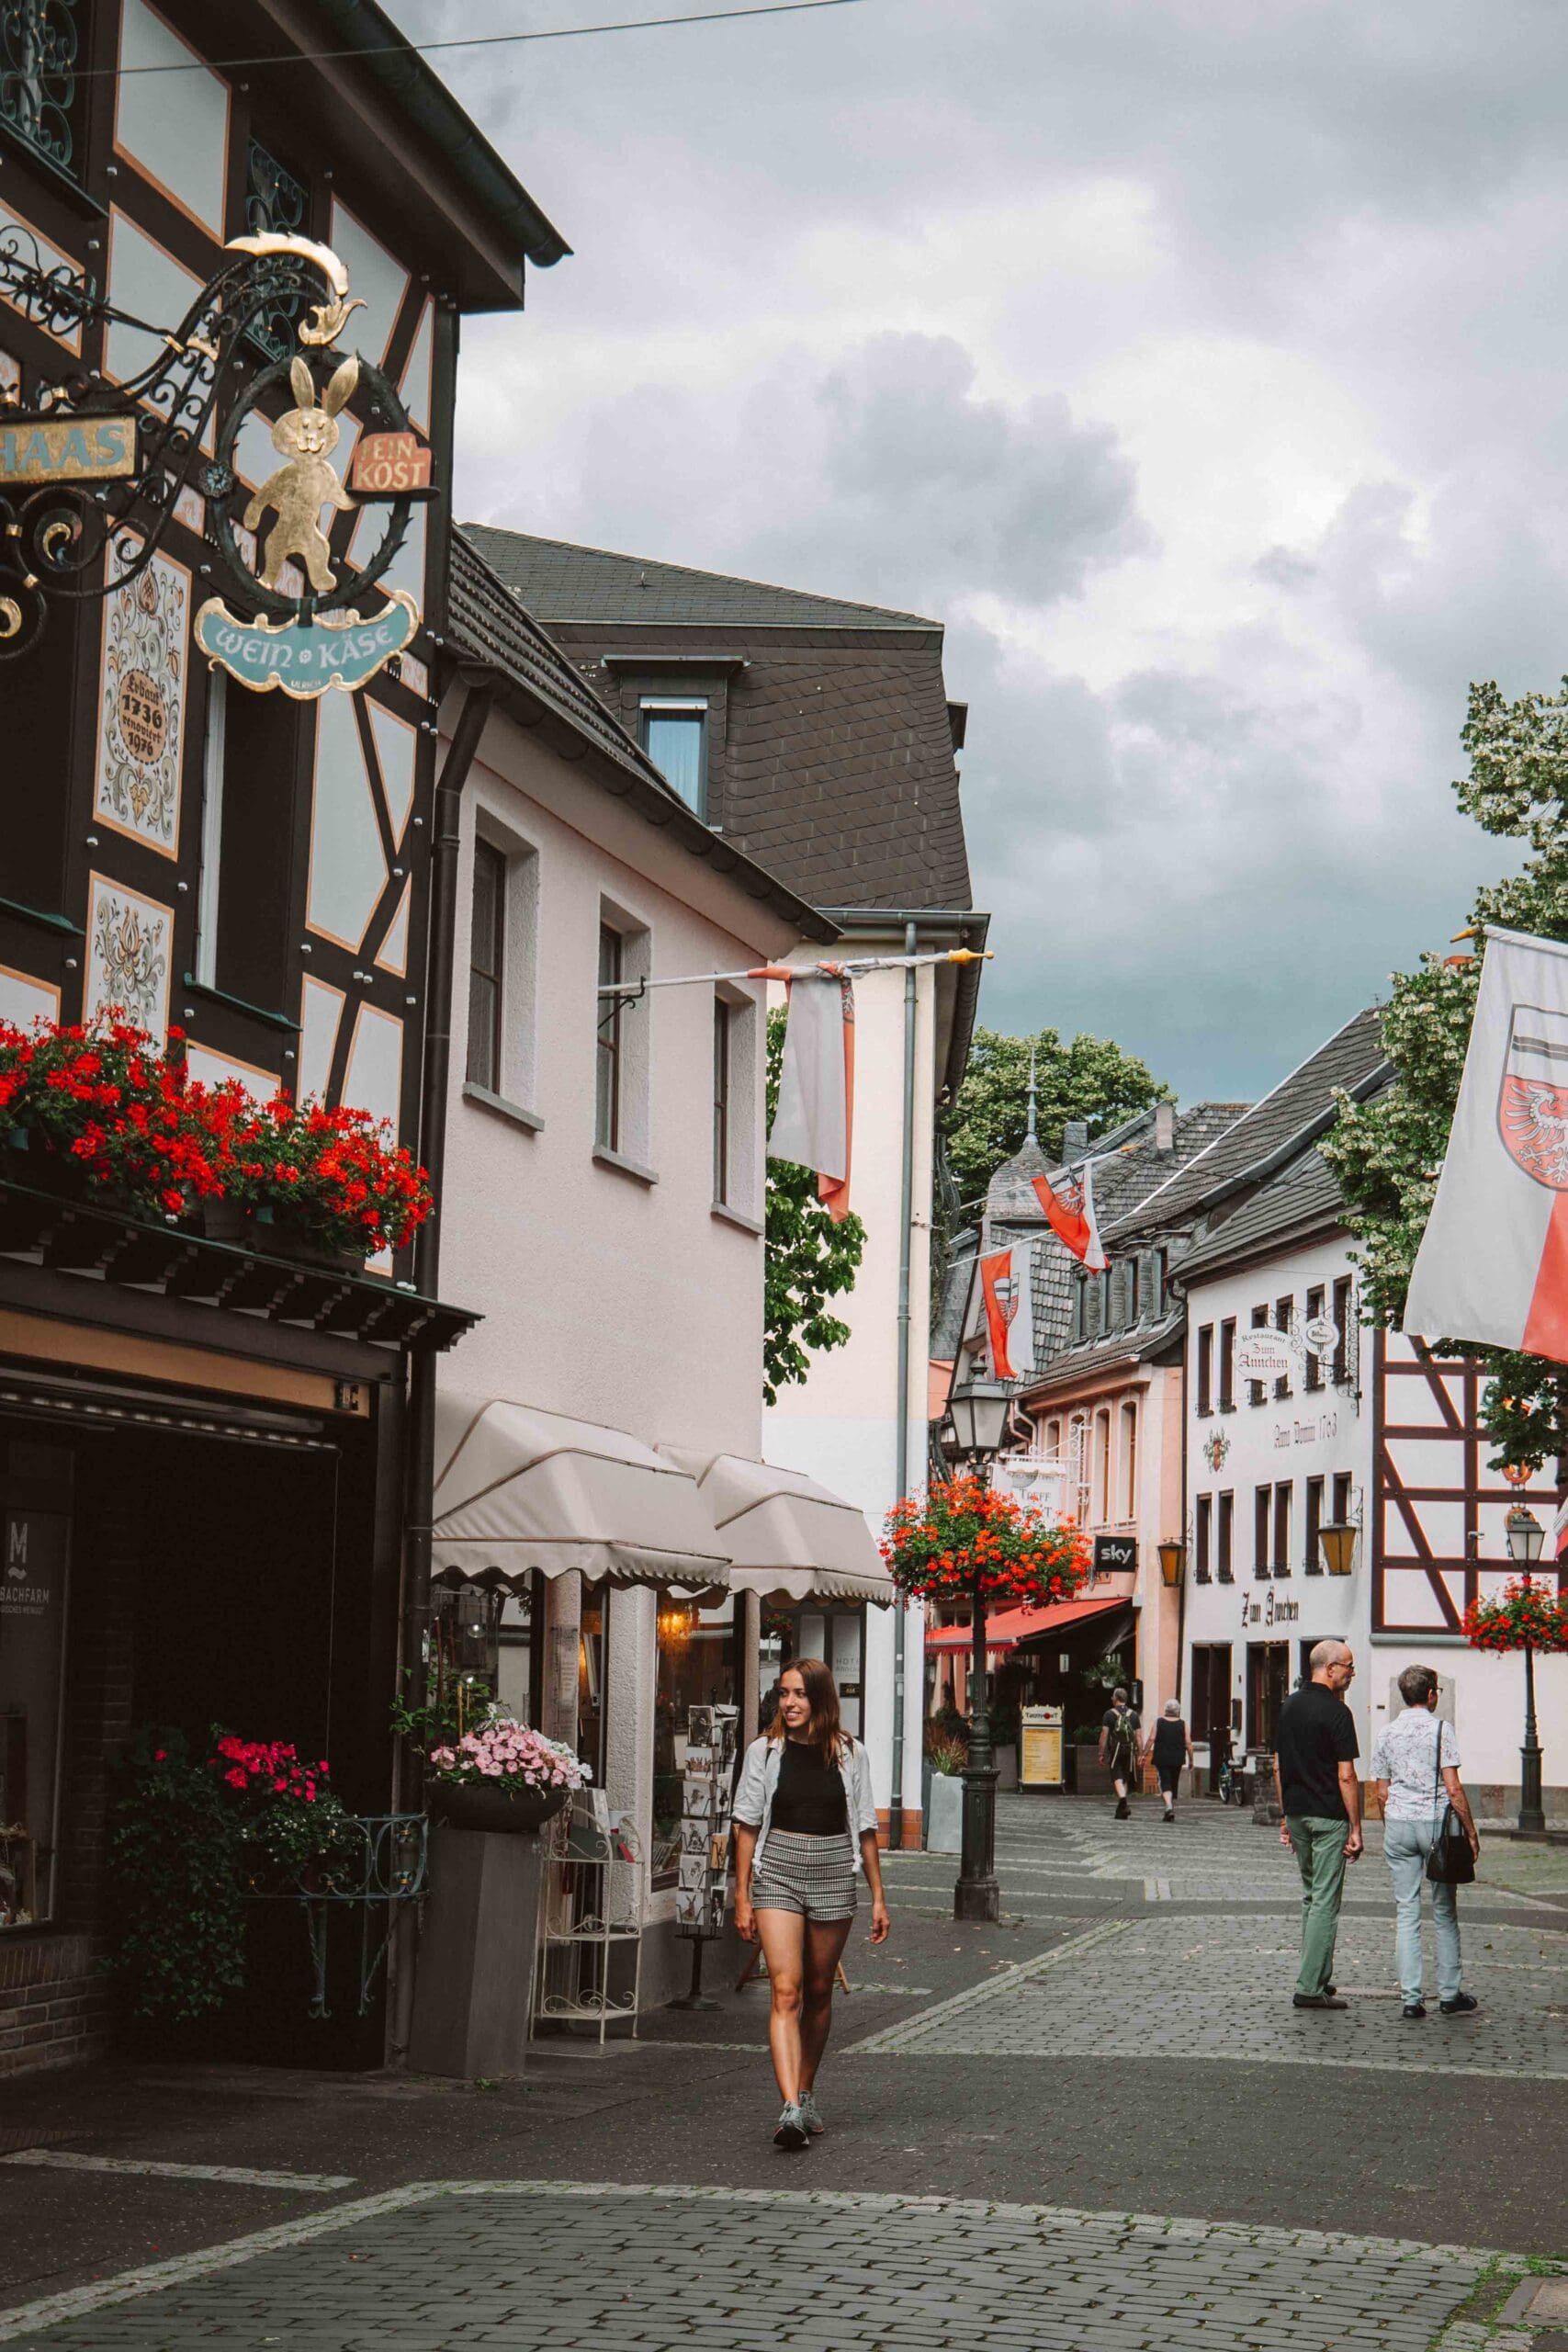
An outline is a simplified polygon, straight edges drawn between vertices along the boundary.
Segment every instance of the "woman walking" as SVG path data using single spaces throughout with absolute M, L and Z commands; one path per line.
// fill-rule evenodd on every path
M 1371 1763 L 1384 1821 L 1384 1853 L 1393 1879 L 1396 1907 L 1395 1953 L 1405 2020 L 1425 2018 L 1420 1915 L 1427 1860 L 1450 1804 L 1469 1839 L 1472 1855 L 1479 1855 L 1479 1838 L 1459 1773 L 1460 1757 L 1453 1725 L 1436 1714 L 1439 1678 L 1432 1668 L 1412 1665 L 1397 1678 L 1405 1709 L 1378 1733 Z M 1431 1886 L 1440 2013 L 1447 2018 L 1467 2018 L 1478 2012 L 1479 2001 L 1463 1990 L 1456 1886 L 1433 1881 Z
M 824 2129 L 814 2086 L 828 2040 L 836 1973 L 856 1908 L 856 1875 L 864 1871 L 873 1896 L 871 1941 L 881 1944 L 890 1931 L 880 1867 L 869 1759 L 863 1745 L 842 1731 L 836 1684 L 825 1662 L 807 1657 L 791 1663 L 780 1679 L 777 1713 L 767 1732 L 748 1748 L 733 1808 L 737 1874 L 736 1927 L 743 1941 L 762 1943 L 771 1987 L 770 2049 L 784 2107 L 773 2134 L 776 2146 L 798 2151 Z
M 1165 1821 L 1173 1822 L 1182 1768 L 1193 1770 L 1193 1756 L 1190 1734 L 1180 1713 L 1179 1702 L 1174 1698 L 1167 1702 L 1151 1740 L 1151 1752 L 1165 1808 Z

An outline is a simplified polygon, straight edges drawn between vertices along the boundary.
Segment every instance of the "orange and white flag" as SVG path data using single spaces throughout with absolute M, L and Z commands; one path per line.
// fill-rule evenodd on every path
M 1489 928 L 1472 1027 L 1446 1158 L 1409 1286 L 1403 1328 L 1427 1338 L 1486 1343 L 1568 1363 L 1568 944 Z
M 1093 1195 L 1093 1162 L 1091 1159 L 1061 1179 L 1055 1189 L 1044 1176 L 1034 1176 L 1032 1182 L 1049 1223 L 1062 1243 L 1091 1272 L 1103 1272 L 1109 1263 L 1099 1232 Z
M 1033 1242 L 1023 1242 L 980 1259 L 979 1267 L 983 1306 L 987 1329 L 993 1378 L 1023 1378 L 1036 1370 L 1033 1320 Z
M 836 1223 L 848 1216 L 853 1114 L 854 1046 L 854 1002 L 852 979 L 838 967 L 825 966 L 788 973 L 788 1010 L 776 1109 L 768 1142 L 769 1156 L 798 1163 L 818 1171 L 819 1196 Z

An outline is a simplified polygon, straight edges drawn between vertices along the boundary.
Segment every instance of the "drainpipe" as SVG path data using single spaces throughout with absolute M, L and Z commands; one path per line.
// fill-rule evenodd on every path
M 419 1124 L 420 1155 L 434 1193 L 436 1211 L 416 1236 L 414 1277 L 422 1295 L 438 1295 L 447 1097 L 449 1085 L 462 791 L 491 712 L 495 688 L 488 673 L 464 673 L 466 695 L 453 739 L 436 783 L 433 816 L 431 910 L 425 990 L 425 1044 Z M 425 1636 L 429 1620 L 436 1393 L 436 1351 L 427 1347 L 412 1355 L 410 1374 L 400 1663 L 407 1679 L 400 1687 L 411 1706 L 423 1704 L 425 1693 Z M 391 1966 L 389 2052 L 392 2064 L 406 2064 L 413 1999 L 413 1905 L 400 1905 L 389 1962 Z M 422 1797 L 421 1759 L 406 1741 L 399 1757 L 397 1804 L 400 1810 L 416 1810 Z
M 917 980 L 913 966 L 906 966 L 904 991 L 904 1052 L 901 1193 L 897 1362 L 896 1498 L 902 1498 L 908 1487 L 908 1394 L 910 1372 L 911 1235 L 913 1206 L 914 1107 L 916 1064 Z M 891 1851 L 902 1851 L 904 1833 L 904 1762 L 906 1704 L 906 1602 L 900 1597 L 895 1608 L 893 1750 L 888 1841 Z M 905 955 L 910 957 L 918 952 L 918 923 L 908 920 L 905 929 Z

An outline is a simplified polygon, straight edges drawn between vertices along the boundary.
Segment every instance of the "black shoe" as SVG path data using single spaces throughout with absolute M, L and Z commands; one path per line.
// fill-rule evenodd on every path
M 1343 1998 L 1328 1992 L 1317 1996 L 1304 1996 L 1297 1992 L 1292 1996 L 1295 2008 L 1319 2010 L 1326 2009 L 1348 2010 L 1348 2003 Z
M 1328 1982 L 1324 1988 L 1325 1994 L 1331 1996 L 1337 1993 L 1337 1984 Z
M 1164 1818 L 1167 1823 L 1174 1823 L 1176 1816 L 1175 1813 L 1173 1809 L 1168 1809 L 1164 1815 Z
M 1423 2001 L 1404 2002 L 1401 2014 L 1404 2019 L 1413 2021 L 1424 2019 L 1428 2013 Z
M 1462 1992 L 1451 2001 L 1446 2000 L 1439 2002 L 1440 2011 L 1444 2017 L 1468 2017 L 1478 2012 L 1480 2006 L 1477 1996 Z
M 1116 1807 L 1114 1816 L 1118 1820 L 1130 1818 L 1130 1806 L 1126 1800 L 1120 1800 Z

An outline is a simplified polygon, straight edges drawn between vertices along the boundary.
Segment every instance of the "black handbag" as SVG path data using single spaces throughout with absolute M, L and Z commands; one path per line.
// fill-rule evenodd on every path
M 1453 1886 L 1472 1883 L 1475 1877 L 1474 1858 L 1469 1836 L 1450 1801 L 1446 1804 L 1439 1830 L 1427 1859 L 1426 1876 L 1432 1883 Z M 1435 1760 L 1434 1802 L 1441 1784 L 1442 1719 L 1435 1716 L 1437 1737 Z

